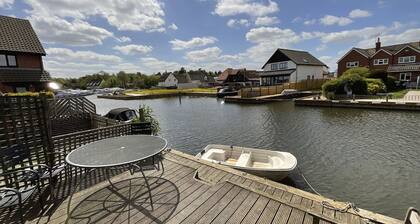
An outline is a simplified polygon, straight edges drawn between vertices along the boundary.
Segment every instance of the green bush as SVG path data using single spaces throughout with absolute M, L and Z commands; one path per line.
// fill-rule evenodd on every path
M 160 131 L 160 126 L 159 122 L 155 117 L 153 110 L 150 106 L 144 105 L 140 105 L 138 110 L 139 116 L 138 118 L 133 120 L 133 122 L 139 122 L 137 121 L 144 122 L 150 122 L 151 124 L 152 133 L 153 135 L 157 135 Z
M 387 91 L 390 92 L 398 90 L 397 83 L 396 85 L 397 79 L 393 76 L 387 76 L 387 80 L 385 81 L 384 82 L 386 86 Z
M 370 79 L 365 79 L 367 83 L 367 86 L 368 94 L 374 95 L 378 93 L 382 93 L 386 92 L 386 87 L 382 80 L 380 79 L 376 79 L 368 78 Z
M 346 74 L 340 77 L 339 79 L 341 84 L 338 90 L 339 90 L 338 93 L 345 93 L 344 88 L 344 87 L 347 83 L 348 88 L 349 88 L 352 90 L 353 94 L 359 94 L 363 95 L 367 94 L 367 83 L 365 79 L 360 75 L 355 73 L 349 73 L 351 74 Z M 340 91 L 341 89 L 342 91 L 342 92 Z
M 347 71 L 344 72 L 342 76 L 351 75 L 355 74 L 360 76 L 363 77 L 368 78 L 371 74 L 370 70 L 368 68 L 364 67 L 355 67 L 357 68 L 352 68 L 347 70 Z
M 340 84 L 340 81 L 336 79 L 337 80 L 331 80 L 326 82 L 322 85 L 322 89 L 323 95 L 327 97 L 328 99 L 328 93 L 336 93 L 338 88 Z

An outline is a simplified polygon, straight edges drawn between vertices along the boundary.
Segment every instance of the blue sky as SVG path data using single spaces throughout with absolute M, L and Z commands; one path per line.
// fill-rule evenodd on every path
M 129 0 L 122 1 L 116 0 L 93 1 L 89 0 L 0 0 L 0 14 L 29 19 L 41 40 L 48 54 L 44 59 L 45 67 L 54 77 L 74 77 L 99 71 L 116 72 L 122 70 L 133 72 L 137 71 L 149 74 L 160 71 L 179 69 L 182 65 L 188 69 L 204 68 L 210 70 L 223 70 L 228 67 L 245 67 L 258 70 L 277 48 L 299 49 L 308 51 L 329 65 L 333 72 L 336 68 L 336 62 L 350 47 L 374 47 L 375 39 L 380 35 L 383 45 L 415 41 L 420 41 L 420 0 L 354 0 L 350 1 L 338 0 L 287 1 L 275 0 Z

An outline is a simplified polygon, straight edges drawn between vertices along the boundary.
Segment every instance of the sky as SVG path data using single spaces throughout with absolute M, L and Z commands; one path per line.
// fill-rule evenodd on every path
M 158 72 L 178 70 L 182 66 L 188 70 L 200 68 L 213 71 L 222 71 L 227 67 L 254 69 L 260 69 L 277 48 L 285 48 L 308 51 L 329 66 L 331 71 L 336 71 L 337 60 L 353 47 L 374 47 L 376 38 L 380 37 L 383 45 L 397 44 L 405 42 L 420 41 L 420 0 L 289 0 L 104 0 L 98 1 L 84 0 L 0 0 L 0 14 L 30 20 L 48 55 L 44 57 L 44 65 L 53 77 L 76 77 L 101 71 L 112 72 L 124 71 L 150 74 Z

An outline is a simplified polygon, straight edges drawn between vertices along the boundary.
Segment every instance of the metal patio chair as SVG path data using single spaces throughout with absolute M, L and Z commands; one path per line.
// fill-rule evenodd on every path
M 19 206 L 18 212 L 20 217 L 20 220 L 23 224 L 23 205 L 38 189 L 39 195 L 39 202 L 42 209 L 43 207 L 43 203 L 41 198 L 41 194 L 40 179 L 37 172 L 34 171 L 34 170 L 23 167 L 22 168 L 9 172 L 0 174 L 0 182 L 3 182 L 5 187 L 0 187 L 0 208 L 8 208 L 10 209 L 14 206 Z M 27 176 L 31 176 L 31 180 L 27 179 Z

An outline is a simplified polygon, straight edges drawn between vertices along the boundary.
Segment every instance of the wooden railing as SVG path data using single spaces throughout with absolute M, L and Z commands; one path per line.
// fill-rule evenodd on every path
M 83 116 L 86 114 L 96 114 L 96 105 L 84 97 L 64 97 L 62 98 L 54 98 L 49 101 L 49 114 L 51 119 L 65 118 L 68 117 Z
M 321 89 L 322 85 L 329 80 L 323 79 L 316 79 L 312 80 L 306 80 L 296 83 L 285 83 L 280 85 L 270 86 L 252 87 L 248 88 L 244 88 L 240 90 L 239 94 L 242 98 L 246 98 L 264 96 L 272 95 L 281 94 L 283 90 L 287 89 L 306 90 L 312 90 Z

